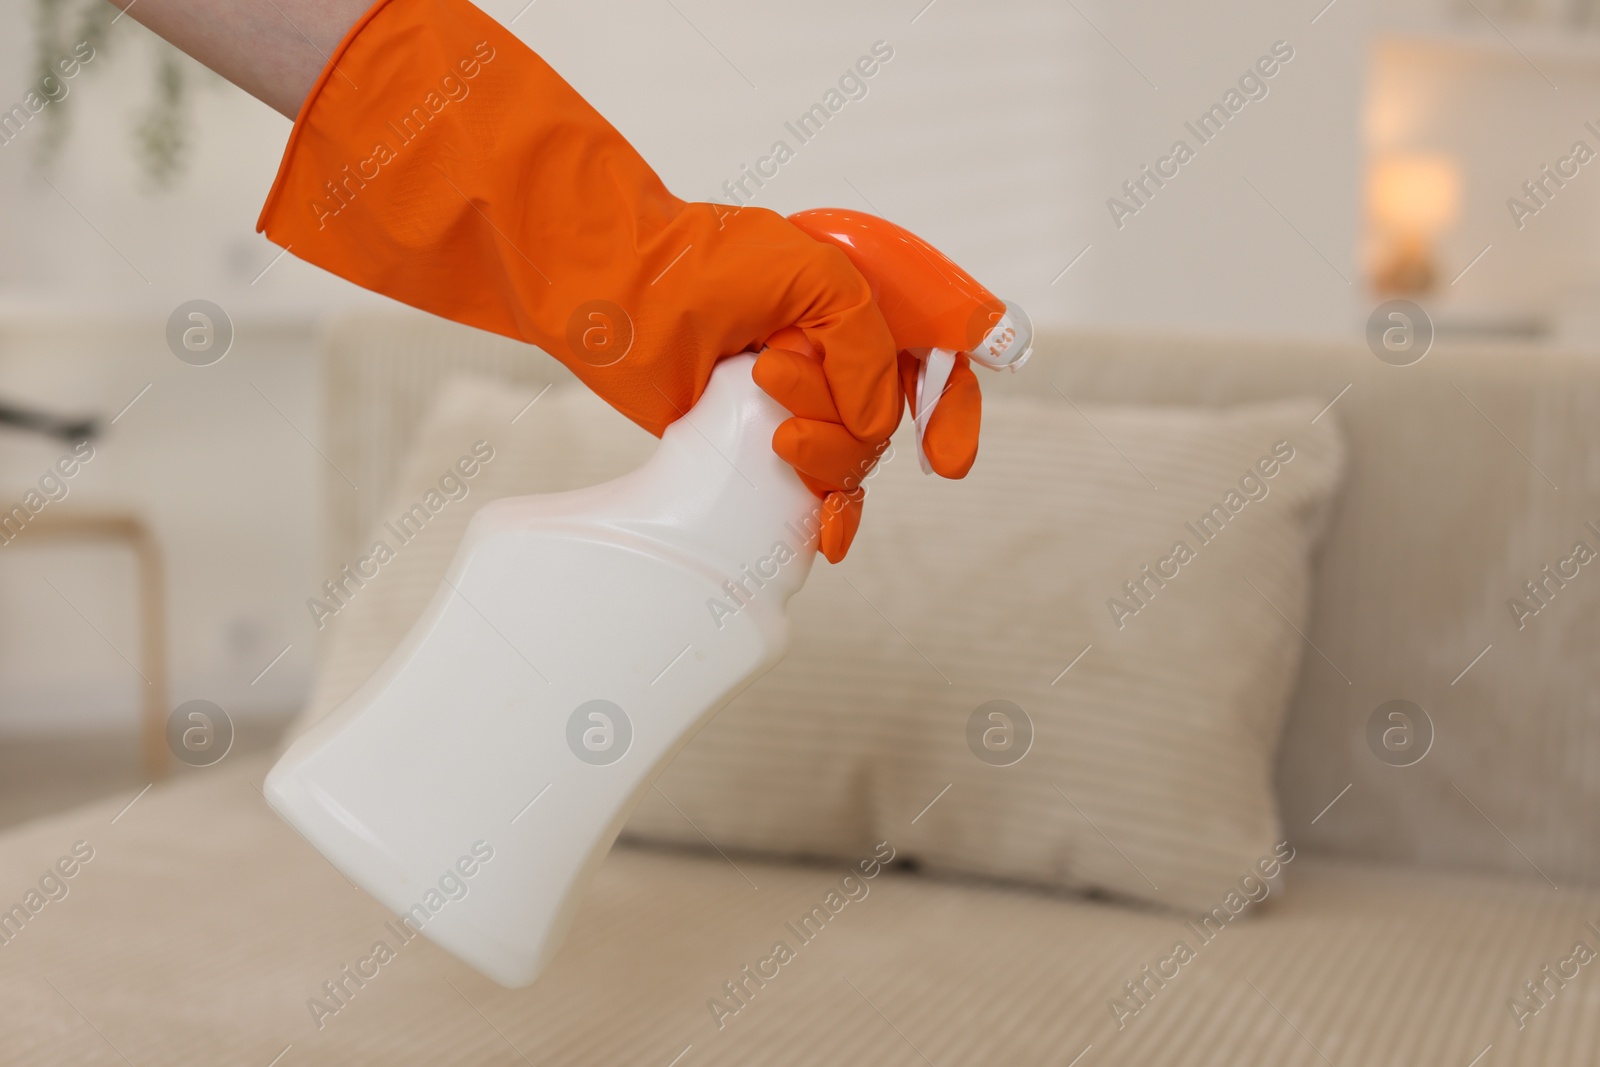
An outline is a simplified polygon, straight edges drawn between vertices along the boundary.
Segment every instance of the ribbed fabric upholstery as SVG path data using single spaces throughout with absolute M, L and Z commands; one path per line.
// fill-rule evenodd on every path
M 786 928 L 834 888 L 843 869 L 621 847 L 608 858 L 563 952 L 536 986 L 516 992 L 495 987 L 422 938 L 406 945 L 317 1030 L 306 1002 L 382 938 L 395 943 L 380 907 L 345 882 L 265 806 L 257 789 L 265 762 L 229 763 L 148 793 L 113 824 L 125 797 L 16 829 L 0 842 L 7 905 L 78 840 L 91 842 L 96 856 L 0 953 L 0 1064 L 33 1067 L 267 1067 L 365 1067 L 645 1065 L 649 1067 L 795 1067 L 830 1064 L 1240 1067 L 1465 1067 L 1492 1043 L 1477 1067 L 1581 1067 L 1600 1058 L 1600 961 L 1581 969 L 1520 1032 L 1505 1002 L 1581 939 L 1599 948 L 1600 894 L 1547 889 L 1499 877 L 1452 876 L 1298 858 L 1286 869 L 1289 891 L 1229 925 L 1207 945 L 1171 915 L 1026 891 L 883 872 L 804 945 Z M 1119 1030 L 1108 1004 L 1183 937 L 1196 955 Z M 780 940 L 795 953 L 719 1030 L 708 1005 Z
M 1600 522 L 1600 365 L 1591 352 L 1540 347 L 1438 344 L 1419 364 L 1399 368 L 1382 363 L 1359 341 L 1119 333 L 1041 333 L 1033 363 L 1020 375 L 984 375 L 985 397 L 1021 396 L 1056 405 L 1118 404 L 1233 406 L 1310 395 L 1331 406 L 1318 425 L 1337 419 L 1349 451 L 1343 489 L 1317 558 L 1306 636 L 1321 653 L 1305 652 L 1278 755 L 1277 796 L 1289 832 L 1305 845 L 1342 855 L 1450 869 L 1495 870 L 1563 885 L 1600 883 L 1600 681 L 1593 649 L 1600 646 L 1600 583 L 1588 565 L 1521 629 L 1506 604 Z M 508 376 L 529 394 L 565 372 L 556 362 L 510 342 L 409 313 L 349 320 L 329 339 L 329 456 L 368 489 L 359 518 L 348 486 L 335 477 L 328 493 L 340 563 L 384 502 L 401 450 L 445 379 L 463 369 Z M 1395 697 L 1416 701 L 1432 716 L 1436 742 L 1423 762 L 1399 769 L 1375 759 L 1364 736 L 1369 715 Z
M 1231 410 L 1073 407 L 1010 397 L 989 403 L 982 459 L 969 478 L 953 484 L 919 474 L 906 428 L 871 483 L 869 519 L 844 567 L 819 566 L 791 607 L 793 645 L 783 663 L 739 697 L 681 752 L 625 831 L 637 840 L 848 858 L 939 798 L 904 834 L 903 851 L 931 868 L 1105 892 L 1205 911 L 1280 840 L 1270 775 L 1284 708 L 1301 652 L 1313 542 L 1326 514 L 1343 455 L 1332 419 L 1312 425 L 1319 404 L 1290 402 Z M 446 569 L 471 507 L 487 499 L 575 483 L 615 461 L 625 467 L 648 441 L 578 390 L 557 386 L 525 412 L 523 394 L 477 378 L 445 386 L 369 536 L 394 543 L 392 519 L 425 493 L 475 439 L 499 442 L 466 500 L 450 504 L 350 601 L 311 715 L 360 683 L 419 615 Z M 1013 767 L 986 764 L 968 747 L 968 717 L 995 698 L 1017 703 L 1032 722 L 1033 746 Z M 1168 579 L 1142 576 L 1181 541 L 1195 554 Z

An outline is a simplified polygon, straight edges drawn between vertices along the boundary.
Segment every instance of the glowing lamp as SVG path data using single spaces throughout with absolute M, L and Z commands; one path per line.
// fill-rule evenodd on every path
M 1385 156 L 1373 164 L 1369 179 L 1369 208 L 1382 247 L 1374 281 L 1380 292 L 1419 293 L 1432 289 L 1436 274 L 1432 254 L 1433 241 L 1457 220 L 1461 205 L 1461 177 L 1456 161 L 1441 155 L 1409 154 Z

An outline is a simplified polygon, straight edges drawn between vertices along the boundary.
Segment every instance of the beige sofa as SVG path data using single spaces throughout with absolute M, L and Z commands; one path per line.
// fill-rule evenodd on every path
M 1600 519 L 1600 366 L 1584 353 L 1439 349 L 1411 368 L 1388 367 L 1359 344 L 1061 335 L 1043 338 L 1034 372 L 985 385 L 1052 398 L 1051 381 L 1079 402 L 1224 405 L 1289 396 L 1325 397 L 1348 438 L 1347 480 L 1318 559 L 1304 654 L 1277 762 L 1282 830 L 1298 851 L 1281 894 L 1198 948 L 1173 978 L 1151 977 L 1190 928 L 1173 912 L 983 880 L 891 870 L 765 985 L 741 978 L 778 930 L 834 886 L 843 865 L 679 849 L 620 847 L 610 856 L 554 968 L 530 990 L 500 990 L 420 938 L 363 984 L 342 973 L 385 933 L 387 916 L 266 810 L 257 788 L 266 763 L 236 761 L 156 790 L 24 826 L 0 839 L 1 893 L 22 892 L 84 841 L 94 854 L 0 952 L 0 1063 L 345 1064 L 1077 1064 L 1581 1065 L 1600 1061 L 1600 934 L 1600 709 L 1593 656 L 1600 633 L 1600 581 L 1585 567 L 1529 619 L 1507 606 L 1559 559 Z M 329 343 L 329 457 L 362 486 L 385 486 L 440 381 L 463 368 L 524 383 L 559 379 L 555 365 L 504 343 L 406 317 L 346 324 Z M 1435 732 L 1425 759 L 1401 768 L 1377 759 L 1367 739 L 1373 709 L 1398 697 L 1426 708 Z M 341 560 L 376 513 L 375 493 L 352 494 L 329 489 L 330 559 Z M 343 1006 L 315 1026 L 306 1003 L 331 981 L 344 983 Z M 744 1005 L 731 1020 L 707 1011 L 729 982 L 744 982 Z

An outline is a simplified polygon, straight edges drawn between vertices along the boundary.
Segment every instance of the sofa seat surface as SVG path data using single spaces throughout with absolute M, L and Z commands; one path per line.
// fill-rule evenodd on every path
M 1591 1064 L 1600 1061 L 1600 964 L 1574 961 L 1575 942 L 1600 948 L 1600 892 L 1553 888 L 1543 881 L 1409 871 L 1297 856 L 1286 872 L 1288 887 L 1204 942 L 1173 914 L 992 885 L 943 881 L 886 869 L 802 941 L 790 926 L 839 888 L 845 864 L 789 865 L 741 856 L 619 848 L 607 859 L 559 958 L 535 986 L 514 992 L 491 984 L 422 938 L 400 943 L 383 909 L 347 882 L 266 807 L 258 787 L 267 763 L 241 760 L 149 791 L 124 812 L 126 797 L 27 824 L 0 837 L 0 904 L 8 908 L 81 841 L 94 855 L 0 949 L 0 1063 L 36 1065 L 561 1065 L 1048 1064 L 1305 1065 L 1424 1067 Z M 1547 984 L 1542 1004 L 1520 988 L 1548 965 L 1576 976 Z M 350 964 L 372 975 L 337 1001 L 324 991 Z M 1193 950 L 1187 962 L 1162 965 L 1181 939 Z M 1145 965 L 1177 974 L 1160 986 L 1143 976 Z M 1150 989 L 1133 1013 L 1124 982 Z M 724 984 L 740 980 L 749 992 L 740 1004 Z M 378 941 L 393 949 L 388 962 L 371 962 Z M 788 960 L 770 963 L 777 940 L 790 946 Z M 1515 1017 L 1511 997 L 1540 1008 Z M 745 966 L 772 975 L 757 987 Z

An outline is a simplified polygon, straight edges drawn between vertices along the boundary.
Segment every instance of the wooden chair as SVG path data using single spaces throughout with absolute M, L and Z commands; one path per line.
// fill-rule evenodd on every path
M 145 682 L 140 725 L 142 759 L 147 774 L 154 782 L 165 778 L 171 768 L 166 736 L 168 700 L 166 609 L 162 559 L 158 544 L 146 523 L 132 512 L 63 511 L 45 510 L 33 519 L 7 547 L 49 545 L 85 541 L 98 541 L 126 545 L 134 554 L 139 580 L 141 669 Z

